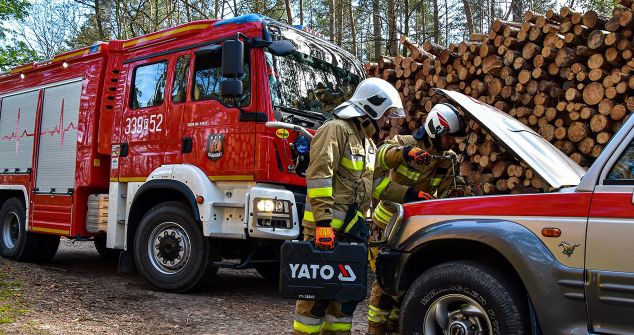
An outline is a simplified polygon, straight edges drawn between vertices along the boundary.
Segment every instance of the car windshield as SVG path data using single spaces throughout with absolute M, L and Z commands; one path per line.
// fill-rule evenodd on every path
M 305 116 L 332 118 L 332 110 L 340 104 L 350 98 L 361 79 L 359 76 L 321 60 L 299 52 L 295 52 L 288 56 L 283 57 L 275 56 L 267 52 L 266 56 L 268 77 L 271 90 L 271 97 L 274 107 L 288 113 L 299 114 Z

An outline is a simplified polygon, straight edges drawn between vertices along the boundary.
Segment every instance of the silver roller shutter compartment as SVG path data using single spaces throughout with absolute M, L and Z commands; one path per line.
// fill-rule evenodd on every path
M 34 129 L 38 102 L 39 90 L 27 92 L 3 97 L 0 109 L 0 173 L 6 172 L 11 173 L 25 173 L 32 165 L 34 134 Z
M 43 104 L 40 142 L 36 184 L 37 191 L 44 193 L 60 193 L 65 194 L 74 188 L 75 174 L 77 159 L 76 154 L 78 138 L 77 128 L 82 86 L 82 80 L 52 87 L 46 88 L 44 92 L 44 100 Z

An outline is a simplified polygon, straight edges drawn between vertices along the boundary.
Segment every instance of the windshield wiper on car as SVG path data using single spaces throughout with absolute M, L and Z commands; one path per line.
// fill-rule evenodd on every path
M 273 107 L 289 113 L 297 114 L 301 116 L 307 117 L 319 120 L 320 121 L 325 121 L 326 117 L 321 113 L 307 110 L 303 110 L 290 107 L 282 106 L 278 105 L 274 105 Z

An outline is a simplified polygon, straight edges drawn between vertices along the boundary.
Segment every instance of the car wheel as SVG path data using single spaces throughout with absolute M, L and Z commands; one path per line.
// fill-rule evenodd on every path
M 22 201 L 16 198 L 10 198 L 5 202 L 0 210 L 0 254 L 7 258 L 19 261 L 32 261 L 47 260 L 45 256 L 51 255 L 45 251 L 50 251 L 46 242 L 56 238 L 59 242 L 59 236 L 52 236 L 36 234 L 26 231 L 26 214 L 25 207 Z M 48 260 L 55 255 L 54 251 Z
M 133 247 L 135 260 L 139 271 L 145 279 L 158 289 L 182 293 L 196 290 L 204 284 L 210 271 L 208 262 L 209 250 L 208 239 L 203 236 L 201 225 L 192 217 L 190 208 L 178 202 L 167 202 L 151 209 L 142 219 L 136 233 Z
M 522 296 L 507 277 L 487 265 L 473 262 L 449 262 L 431 268 L 418 277 L 408 291 L 404 299 L 401 312 L 401 334 L 412 334 L 439 335 L 446 334 L 529 334 L 527 306 Z

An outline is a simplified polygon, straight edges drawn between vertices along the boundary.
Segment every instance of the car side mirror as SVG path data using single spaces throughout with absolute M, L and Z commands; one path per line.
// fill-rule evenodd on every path
M 279 40 L 271 43 L 268 47 L 269 52 L 274 55 L 277 56 L 286 56 L 292 54 L 296 49 L 294 45 L 288 40 Z

